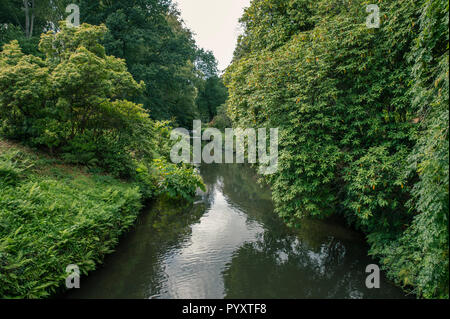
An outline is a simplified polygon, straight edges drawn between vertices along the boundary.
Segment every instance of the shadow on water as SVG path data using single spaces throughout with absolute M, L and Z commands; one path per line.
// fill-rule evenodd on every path
M 161 202 L 157 202 L 141 216 L 134 231 L 124 238 L 115 253 L 107 257 L 102 268 L 81 279 L 81 289 L 73 290 L 65 295 L 69 298 L 406 298 L 402 291 L 382 277 L 380 289 L 368 289 L 365 285 L 366 276 L 365 267 L 375 262 L 367 256 L 367 247 L 362 235 L 347 228 L 338 221 L 305 220 L 299 229 L 289 229 L 273 211 L 270 190 L 259 185 L 253 170 L 246 165 L 205 165 L 201 167 L 201 174 L 207 186 L 207 192 L 200 195 L 199 200 L 193 207 L 185 208 Z

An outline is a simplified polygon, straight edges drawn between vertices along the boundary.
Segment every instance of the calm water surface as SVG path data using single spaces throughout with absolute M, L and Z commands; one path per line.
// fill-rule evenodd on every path
M 105 263 L 100 269 L 81 279 L 81 289 L 70 291 L 67 298 L 282 298 L 405 298 L 404 294 L 383 277 L 380 289 L 367 289 L 365 285 L 365 267 L 375 262 L 367 256 L 367 247 L 362 235 L 347 228 L 339 221 L 304 221 L 299 229 L 288 229 L 274 212 L 270 196 L 270 190 L 259 185 L 252 169 L 243 165 L 222 165 L 203 165 L 200 170 L 208 191 L 199 197 L 195 205 L 187 209 L 156 202 L 151 209 L 142 214 L 135 229 L 123 238 L 116 252 L 106 258 Z

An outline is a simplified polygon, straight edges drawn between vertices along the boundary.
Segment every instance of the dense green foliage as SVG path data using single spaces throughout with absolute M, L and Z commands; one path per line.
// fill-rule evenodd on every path
M 128 96 L 135 94 L 144 87 L 143 83 L 137 83 L 127 71 L 124 61 L 110 56 L 106 56 L 103 48 L 97 41 L 105 33 L 105 28 L 86 25 L 76 28 L 68 28 L 62 25 L 62 31 L 54 35 L 50 32 L 42 37 L 39 48 L 47 56 L 43 59 L 30 55 L 23 55 L 16 40 L 6 45 L 0 55 L 0 116 L 1 120 L 0 129 L 5 136 L 26 141 L 34 146 L 46 146 L 52 153 L 56 150 L 70 161 L 83 164 L 99 164 L 109 171 L 119 176 L 126 176 L 132 167 L 132 152 L 137 160 L 150 150 L 149 143 L 142 145 L 143 141 L 151 136 L 152 124 L 144 110 L 140 106 L 124 100 Z
M 415 1 L 380 1 L 381 23 L 379 30 L 366 27 L 366 1 L 254 0 L 241 19 L 245 32 L 240 38 L 233 63 L 227 70 L 224 78 L 230 94 L 226 109 L 235 127 L 278 127 L 280 131 L 279 170 L 267 179 L 271 185 L 277 212 L 290 224 L 296 224 L 299 219 L 306 216 L 322 217 L 339 212 L 357 227 L 367 232 L 372 254 L 379 257 L 389 276 L 399 284 L 423 297 L 448 297 L 448 201 L 448 3 L 439 0 Z
M 370 29 L 366 27 L 366 0 L 254 0 L 241 19 L 244 29 L 235 52 L 234 61 L 223 78 L 230 95 L 225 106 L 228 93 L 219 76 L 215 56 L 197 47 L 170 0 L 70 1 L 66 0 L 38 1 L 0 0 L 0 135 L 49 152 L 64 162 L 52 163 L 0 146 L 0 297 L 44 297 L 54 292 L 62 283 L 66 264 L 77 263 L 85 271 L 91 270 L 116 243 L 118 236 L 132 224 L 144 200 L 155 197 L 190 200 L 202 182 L 191 167 L 168 164 L 171 125 L 190 127 L 195 118 L 221 129 L 230 126 L 280 128 L 279 171 L 268 177 L 277 211 L 288 224 L 295 225 L 305 216 L 323 217 L 338 213 L 367 234 L 371 254 L 378 258 L 391 279 L 422 298 L 448 298 L 449 270 L 448 224 L 449 212 L 449 111 L 448 2 L 440 0 L 381 0 L 377 2 L 382 13 L 380 28 Z M 70 29 L 64 22 L 66 4 L 80 4 L 82 26 Z M 76 172 L 64 169 L 62 163 L 86 167 Z
M 183 169 L 156 159 L 150 176 L 147 172 L 144 179 L 133 183 L 118 180 L 108 175 L 90 173 L 87 168 L 78 168 L 67 166 L 64 162 L 43 156 L 25 152 L 16 146 L 12 146 L 0 139 L 0 298 L 38 298 L 47 297 L 59 291 L 67 278 L 66 265 L 76 264 L 84 275 L 96 268 L 106 254 L 111 253 L 118 242 L 120 235 L 132 226 L 143 205 L 144 200 L 148 195 L 145 185 L 151 187 L 151 195 L 169 199 L 180 208 L 181 202 L 176 199 L 191 199 L 200 182 L 199 178 L 193 178 L 193 169 Z
M 152 175 L 153 159 L 162 158 L 168 160 L 170 148 L 168 124 L 156 122 L 150 119 L 147 111 L 142 106 L 126 100 L 142 91 L 145 86 L 143 82 L 137 83 L 128 71 L 124 60 L 105 54 L 104 47 L 98 42 L 107 31 L 104 26 L 93 26 L 84 24 L 77 28 L 70 28 L 62 24 L 60 32 L 55 34 L 51 31 L 43 35 L 40 42 L 40 49 L 45 55 L 44 59 L 22 53 L 16 40 L 5 46 L 0 55 L 0 132 L 10 138 L 18 139 L 34 146 L 47 148 L 52 153 L 59 153 L 67 162 L 102 168 L 113 175 L 124 178 L 137 178 L 143 174 Z M 189 187 L 189 192 L 195 192 L 195 188 Z
M 200 89 L 197 99 L 197 103 L 201 117 L 200 118 L 202 121 L 207 123 L 211 121 L 218 113 L 218 108 L 223 104 L 224 104 L 227 98 L 227 92 L 225 87 L 222 81 L 219 77 L 215 76 L 214 77 L 208 78 Z
M 137 81 L 143 80 L 147 84 L 143 93 L 133 101 L 143 104 L 144 108 L 151 110 L 150 115 L 153 119 L 162 120 L 174 120 L 178 125 L 190 128 L 194 119 L 211 120 L 216 107 L 224 102 L 223 91 L 218 92 L 218 77 L 217 62 L 211 52 L 206 52 L 202 49 L 197 48 L 190 31 L 183 26 L 177 10 L 170 1 L 160 0 L 113 1 L 109 2 L 83 0 L 73 2 L 79 4 L 81 12 L 81 20 L 91 24 L 98 24 L 103 23 L 108 27 L 108 31 L 103 42 L 108 54 L 125 59 L 130 72 Z M 213 112 L 212 116 L 208 113 L 209 109 Z
M 7 150 L 0 148 L 0 296 L 4 298 L 13 297 L 39 298 L 48 296 L 64 284 L 67 275 L 65 266 L 76 263 L 84 275 L 95 268 L 96 264 L 101 262 L 105 254 L 110 253 L 118 241 L 119 236 L 132 225 L 142 206 L 141 201 L 142 196 L 137 186 L 119 181 L 107 176 L 89 175 L 79 170 L 72 170 L 50 160 L 34 156 L 14 149 Z
M 145 91 L 136 101 L 145 105 L 146 108 L 151 110 L 151 114 L 154 119 L 168 120 L 175 118 L 179 124 L 186 126 L 190 125 L 197 115 L 195 101 L 196 89 L 194 84 L 196 75 L 194 65 L 196 49 L 191 33 L 182 26 L 177 13 L 171 6 L 170 1 L 150 0 L 128 1 L 106 1 L 74 1 L 80 6 L 81 16 L 81 21 L 97 25 L 104 22 L 107 27 L 108 31 L 103 42 L 108 54 L 125 59 L 131 73 L 138 81 L 143 80 L 147 85 Z
M 142 104 L 144 109 L 150 110 L 151 118 L 157 120 L 172 120 L 174 124 L 191 128 L 193 119 L 201 119 L 208 123 L 215 114 L 215 109 L 225 101 L 227 92 L 218 76 L 217 62 L 211 52 L 198 48 L 193 39 L 191 31 L 184 27 L 178 11 L 171 0 L 138 0 L 128 1 L 73 0 L 29 1 L 28 15 L 24 9 L 24 0 L 0 0 L 0 47 L 12 40 L 18 40 L 24 53 L 40 56 L 37 45 L 41 33 L 51 30 L 68 15 L 65 11 L 66 4 L 76 4 L 80 7 L 80 22 L 95 25 L 103 24 L 108 28 L 102 40 L 106 54 L 114 56 L 125 60 L 128 70 L 138 82 L 143 81 L 147 84 L 140 93 L 130 98 L 133 102 Z M 35 22 L 30 34 L 25 26 L 27 17 Z
M 408 59 L 413 63 L 411 89 L 412 105 L 421 120 L 415 147 L 408 156 L 408 166 L 405 174 L 414 176 L 417 172 L 419 180 L 411 188 L 411 199 L 406 206 L 417 213 L 410 226 L 397 241 L 387 244 L 383 248 L 376 246 L 374 252 L 382 256 L 384 261 L 404 284 L 410 283 L 417 287 L 417 292 L 427 298 L 438 296 L 448 298 L 449 276 L 448 228 L 449 216 L 449 142 L 448 138 L 449 124 L 449 54 L 448 50 L 449 38 L 448 29 L 449 25 L 448 2 L 440 1 L 426 1 L 419 20 L 420 30 Z M 375 244 L 378 238 L 374 237 L 370 240 Z
M 13 40 L 18 40 L 22 48 L 26 54 L 30 54 L 39 55 L 38 46 L 40 35 L 45 30 L 51 29 L 52 25 L 56 25 L 58 21 L 62 19 L 65 14 L 64 10 L 67 0 L 0 0 L 0 48 L 5 44 Z
M 119 180 L 104 174 L 93 174 L 85 167 L 72 167 L 59 160 L 40 154 L 32 153 L 23 148 L 0 139 L 0 298 L 38 298 L 47 297 L 60 290 L 67 276 L 66 265 L 77 264 L 83 275 L 96 268 L 106 254 L 111 253 L 118 242 L 119 236 L 132 226 L 143 205 L 146 195 L 143 180 L 133 183 Z M 194 171 L 169 165 L 159 160 L 153 164 L 153 175 L 146 175 L 145 185 L 151 185 L 154 194 L 171 200 L 174 205 L 180 206 L 181 202 L 173 199 L 191 198 L 197 187 L 198 180 L 191 177 Z

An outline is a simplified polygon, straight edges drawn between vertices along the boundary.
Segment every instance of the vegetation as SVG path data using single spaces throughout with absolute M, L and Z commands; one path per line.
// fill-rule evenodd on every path
M 304 216 L 326 217 L 337 212 L 346 216 L 349 222 L 367 233 L 372 255 L 378 256 L 389 276 L 404 288 L 426 298 L 448 298 L 448 219 L 449 215 L 448 158 L 448 2 L 436 0 L 410 1 L 379 1 L 381 16 L 381 28 L 369 29 L 366 25 L 368 1 L 254 0 L 241 19 L 244 29 L 236 50 L 233 64 L 227 70 L 224 78 L 230 94 L 226 110 L 235 127 L 280 127 L 279 170 L 267 179 L 272 187 L 277 213 L 293 226 Z
M 83 276 L 95 269 L 105 255 L 112 252 L 122 234 L 132 227 L 146 199 L 143 186 L 140 181 L 133 182 L 120 180 L 105 174 L 93 173 L 86 166 L 75 167 L 40 152 L 34 152 L 17 144 L 0 139 L 0 298 L 44 298 L 62 290 L 67 276 L 66 267 L 72 264 L 77 264 Z M 148 176 L 146 182 L 155 181 L 154 186 L 159 203 L 167 198 L 175 206 L 180 207 L 182 203 L 173 199 L 191 198 L 200 181 L 193 177 L 191 169 L 182 169 L 165 164 L 158 160 L 154 164 L 155 176 Z M 170 217 L 160 215 L 160 219 L 165 219 Z M 173 210 L 160 213 L 169 213 L 173 215 Z
M 152 119 L 143 104 L 136 104 L 135 100 L 145 100 L 147 84 L 142 81 L 138 82 L 127 69 L 133 63 L 108 54 L 104 44 L 110 32 L 104 24 L 96 25 L 85 24 L 72 28 L 62 21 L 56 29 L 41 33 L 37 52 L 33 46 L 33 31 L 24 35 L 13 25 L 3 26 L 2 40 L 7 39 L 0 52 L 0 136 L 0 212 L 0 297 L 13 298 L 42 298 L 54 294 L 65 282 L 67 265 L 76 264 L 84 274 L 94 269 L 118 242 L 119 236 L 133 224 L 145 201 L 158 197 L 166 198 L 179 203 L 192 201 L 198 187 L 204 188 L 203 182 L 190 165 L 169 164 L 171 126 L 178 123 Z M 181 88 L 171 87 L 173 94 L 184 94 Z M 17 142 L 40 151 L 35 153 L 21 146 Z M 27 48 L 22 50 L 21 43 Z
M 13 146 L 6 147 L 3 140 L 0 149 L 0 294 L 1 298 L 38 298 L 47 297 L 64 285 L 67 276 L 66 265 L 77 264 L 84 275 L 95 268 L 96 264 L 101 262 L 105 254 L 110 253 L 118 241 L 119 236 L 133 224 L 142 206 L 142 195 L 136 185 L 123 182 L 106 175 L 89 174 L 82 169 L 72 168 L 60 164 L 51 159 L 24 152 Z
M 296 225 L 305 217 L 324 217 L 340 213 L 353 225 L 367 234 L 371 254 L 377 257 L 390 278 L 405 289 L 423 298 L 449 298 L 449 222 L 449 33 L 448 2 L 440 0 L 378 0 L 381 13 L 381 28 L 367 28 L 366 0 L 253 0 L 241 20 L 245 31 L 239 39 L 232 64 L 221 78 L 213 53 L 198 48 L 171 0 L 119 0 L 115 1 L 67 0 L 36 1 L 0 0 L 0 297 L 44 298 L 56 292 L 64 282 L 66 265 L 77 264 L 84 273 L 92 270 L 115 245 L 120 235 L 131 226 L 145 201 L 158 197 L 164 201 L 191 201 L 202 181 L 190 165 L 169 163 L 171 127 L 190 127 L 194 118 L 221 129 L 231 126 L 280 128 L 278 172 L 265 177 L 270 184 L 277 213 L 290 225 Z M 70 3 L 79 4 L 81 11 L 81 27 L 71 27 L 65 24 L 65 6 Z
M 142 105 L 144 109 L 149 110 L 151 118 L 155 120 L 171 120 L 173 124 L 188 128 L 192 127 L 192 120 L 199 119 L 209 122 L 216 114 L 216 108 L 225 102 L 227 94 L 218 73 L 216 60 L 212 53 L 197 47 L 190 31 L 184 27 L 178 11 L 171 0 L 126 0 L 112 1 L 66 0 L 38 1 L 34 2 L 17 0 L 1 0 L 0 27 L 0 47 L 16 39 L 25 53 L 43 57 L 37 46 L 42 32 L 53 30 L 60 20 L 65 20 L 67 14 L 64 10 L 68 4 L 77 4 L 80 9 L 80 22 L 95 25 L 106 25 L 105 33 L 100 42 L 105 48 L 105 53 L 125 60 L 126 65 L 133 78 L 138 82 L 142 81 L 146 84 L 140 93 L 127 98 L 131 101 Z M 33 31 L 26 32 L 26 21 L 34 19 Z M 23 9 L 25 2 L 30 2 L 28 11 Z

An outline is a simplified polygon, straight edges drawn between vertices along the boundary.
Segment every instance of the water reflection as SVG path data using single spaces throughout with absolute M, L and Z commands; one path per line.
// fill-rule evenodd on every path
M 383 278 L 380 289 L 370 290 L 365 287 L 365 266 L 374 262 L 366 256 L 367 248 L 361 235 L 346 228 L 336 221 L 304 221 L 300 229 L 294 230 L 287 228 L 274 213 L 269 190 L 259 185 L 251 169 L 242 165 L 208 165 L 201 168 L 201 173 L 207 186 L 207 192 L 202 194 L 200 204 L 188 209 L 157 202 L 148 214 L 144 214 L 134 232 L 126 236 L 116 252 L 107 258 L 103 268 L 95 272 L 88 278 L 82 278 L 82 289 L 68 293 L 69 298 L 380 298 L 403 298 L 403 294 Z
M 246 243 L 253 242 L 263 233 L 262 227 L 256 222 L 248 222 L 244 213 L 230 206 L 221 192 L 214 191 L 212 204 L 199 223 L 192 226 L 192 234 L 180 250 L 170 253 L 163 261 L 164 268 L 168 277 L 167 288 L 164 292 L 163 297 L 187 298 L 224 298 L 224 288 L 221 274 L 225 269 L 234 252 Z

